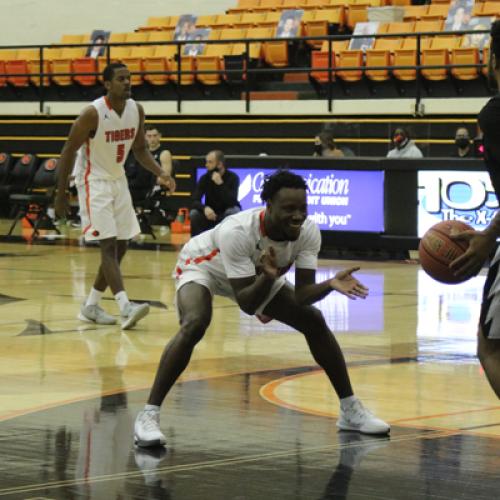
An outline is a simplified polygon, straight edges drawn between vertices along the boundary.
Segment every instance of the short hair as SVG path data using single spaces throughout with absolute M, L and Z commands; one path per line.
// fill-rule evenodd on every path
M 262 201 L 266 202 L 273 199 L 273 198 L 280 189 L 285 188 L 302 189 L 307 190 L 307 184 L 304 178 L 286 169 L 281 169 L 265 177 L 261 197 Z
M 491 43 L 490 45 L 491 53 L 495 55 L 497 62 L 497 68 L 500 63 L 500 20 L 497 20 L 491 24 Z
M 213 150 L 209 152 L 209 154 L 212 153 L 214 154 L 216 163 L 223 163 L 221 164 L 225 165 L 225 157 L 223 151 L 219 150 Z
M 162 134 L 156 125 L 148 124 L 147 126 L 146 124 L 144 128 L 145 132 L 156 130 L 158 133 Z
M 128 69 L 126 65 L 124 63 L 120 62 L 115 62 L 108 65 L 107 65 L 103 71 L 102 78 L 103 76 L 103 81 L 111 81 L 114 76 L 115 71 L 118 69 L 123 68 Z
M 330 149 L 335 149 L 336 145 L 335 146 L 334 136 L 332 132 L 330 131 L 322 131 L 318 136 L 322 145 L 322 146 L 326 147 Z

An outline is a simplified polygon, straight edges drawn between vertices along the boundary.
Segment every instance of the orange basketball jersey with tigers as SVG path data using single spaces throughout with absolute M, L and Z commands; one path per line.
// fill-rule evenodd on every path
M 140 117 L 137 103 L 132 99 L 128 99 L 121 117 L 113 110 L 106 96 L 104 96 L 90 103 L 96 108 L 98 115 L 98 125 L 94 137 L 88 139 L 79 150 L 75 167 L 75 176 L 77 181 L 98 179 L 105 180 L 115 180 L 125 176 L 124 164 L 138 131 Z

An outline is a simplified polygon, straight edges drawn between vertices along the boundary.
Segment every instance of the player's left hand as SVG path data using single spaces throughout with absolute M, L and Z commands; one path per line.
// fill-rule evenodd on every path
M 159 184 L 164 186 L 168 189 L 169 193 L 173 193 L 174 192 L 176 188 L 176 184 L 174 178 L 168 174 L 164 172 L 158 176 L 158 182 Z
M 469 230 L 449 235 L 452 240 L 464 240 L 469 242 L 469 247 L 463 254 L 451 262 L 449 266 L 457 277 L 464 278 L 469 278 L 478 274 L 494 246 L 496 240 L 483 231 L 478 231 Z
M 351 299 L 361 298 L 363 299 L 367 297 L 369 289 L 351 275 L 360 269 L 360 267 L 354 267 L 338 272 L 330 281 L 330 285 L 333 290 L 335 290 Z

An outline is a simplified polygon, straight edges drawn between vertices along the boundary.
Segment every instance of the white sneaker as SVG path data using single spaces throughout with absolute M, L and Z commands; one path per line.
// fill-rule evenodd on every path
M 159 427 L 159 412 L 152 410 L 142 410 L 137 416 L 134 427 L 134 441 L 137 446 L 144 447 L 164 446 L 166 443 L 166 439 Z
M 121 316 L 122 322 L 121 326 L 124 331 L 133 327 L 134 327 L 137 322 L 144 317 L 149 313 L 150 306 L 146 303 L 138 304 L 133 302 L 129 302 Z
M 337 427 L 343 430 L 352 430 L 367 434 L 386 434 L 390 432 L 390 425 L 373 415 L 370 411 L 366 409 L 360 401 L 356 399 L 348 405 L 341 407 L 339 417 L 337 421 Z
M 80 311 L 78 315 L 78 319 L 82 321 L 105 325 L 112 325 L 116 323 L 116 318 L 113 316 L 107 313 L 98 305 L 88 305 L 82 304 Z

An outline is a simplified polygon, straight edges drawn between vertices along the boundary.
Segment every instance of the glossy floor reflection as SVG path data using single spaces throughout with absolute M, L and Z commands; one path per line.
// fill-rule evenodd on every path
M 477 319 L 484 275 L 457 286 L 438 286 L 411 262 L 362 262 L 359 278 L 371 288 L 368 300 L 353 302 L 333 294 L 319 304 L 346 353 L 355 390 L 371 408 L 394 425 L 390 439 L 337 432 L 335 425 L 338 403 L 322 373 L 314 366 L 302 337 L 274 321 L 265 325 L 246 315 L 228 300 L 216 298 L 213 322 L 183 378 L 170 395 L 162 411 L 162 426 L 169 442 L 167 452 L 134 450 L 131 431 L 136 412 L 143 406 L 164 344 L 177 330 L 170 273 L 176 253 L 161 251 L 130 251 L 123 266 L 129 296 L 152 303 L 152 313 L 133 330 L 123 334 L 117 327 L 99 327 L 79 323 L 74 317 L 91 281 L 98 261 L 97 248 L 0 244 L 0 443 L 0 498 L 25 499 L 286 499 L 495 499 L 500 491 L 499 465 L 500 405 L 489 388 L 474 354 Z M 324 279 L 352 262 L 322 260 L 319 278 Z M 103 306 L 116 315 L 117 307 L 110 298 Z

